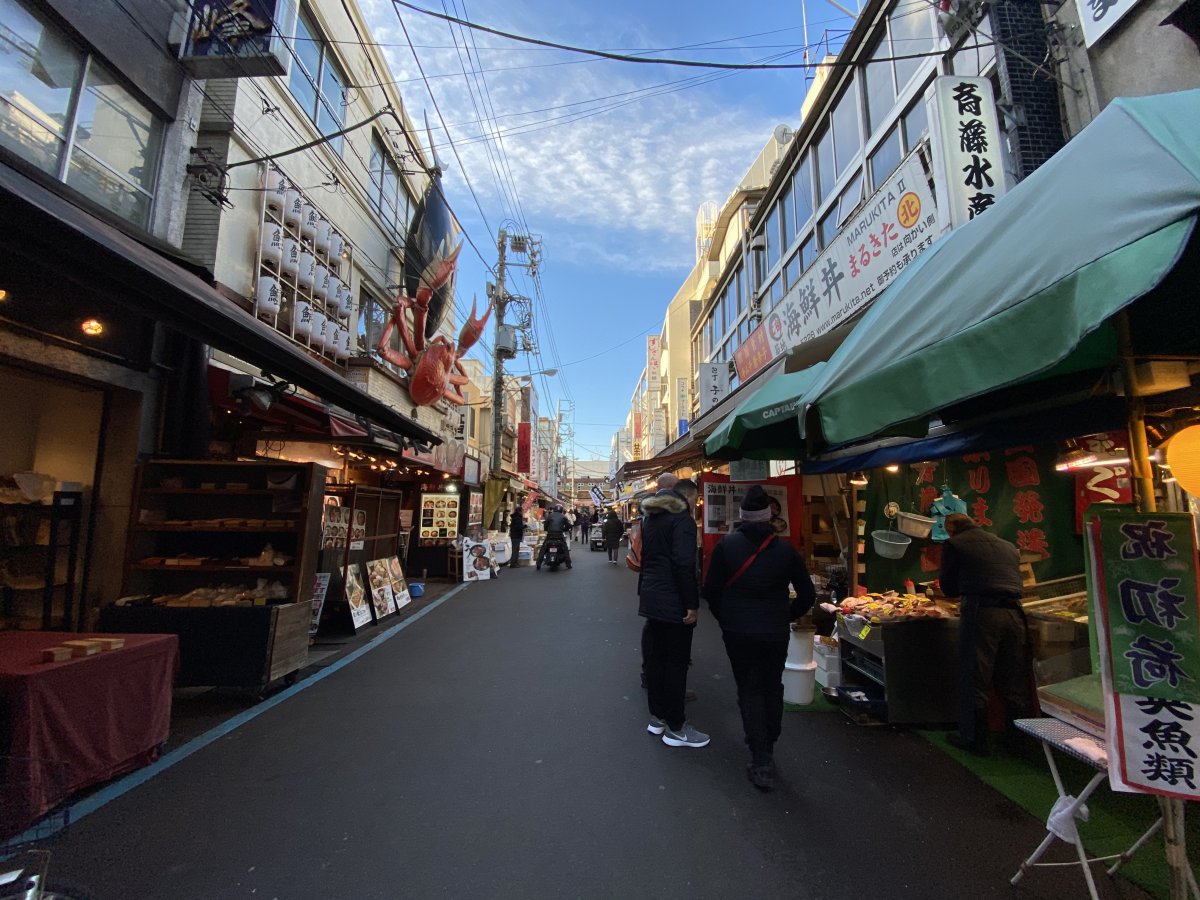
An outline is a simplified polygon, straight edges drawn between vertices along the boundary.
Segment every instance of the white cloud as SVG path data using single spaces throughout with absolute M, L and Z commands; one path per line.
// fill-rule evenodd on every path
M 549 116 L 577 117 L 591 107 L 584 105 L 520 116 L 510 114 L 561 106 L 592 98 L 611 97 L 610 104 L 632 99 L 613 95 L 691 76 L 693 71 L 598 61 L 491 73 L 486 76 L 487 92 L 505 135 L 503 147 L 524 215 L 532 230 L 546 236 L 554 258 L 584 265 L 615 265 L 644 271 L 689 270 L 694 260 L 695 214 L 701 201 L 725 199 L 760 151 L 778 121 L 721 100 L 715 88 L 699 87 L 652 96 L 600 114 L 543 127 Z M 512 214 L 492 171 L 496 161 L 477 138 L 481 130 L 466 78 L 460 76 L 430 81 L 473 188 L 492 226 Z M 405 15 L 405 22 L 427 76 L 462 72 L 447 24 L 415 13 Z M 475 34 L 484 67 L 529 66 L 579 59 L 563 53 L 532 48 L 489 52 L 485 47 L 510 46 L 495 36 Z M 406 43 L 397 18 L 388 0 L 361 0 L 378 42 Z M 445 185 L 460 216 L 477 214 L 452 150 L 438 150 L 447 170 Z M 401 84 L 401 92 L 414 122 L 427 106 L 436 141 L 443 135 L 422 83 Z M 519 17 L 532 11 L 505 7 L 505 19 L 487 24 L 519 33 L 546 35 L 545 19 L 522 22 Z M 667 43 L 626 29 L 620 35 L 588 40 L 589 45 L 648 46 Z M 389 51 L 389 63 L 397 79 L 420 77 L 406 46 Z M 596 21 L 594 30 L 576 24 L 574 33 L 599 34 L 610 25 Z

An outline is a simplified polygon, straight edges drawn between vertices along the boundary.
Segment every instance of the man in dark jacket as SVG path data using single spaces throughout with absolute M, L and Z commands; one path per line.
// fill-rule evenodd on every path
M 694 481 L 682 480 L 643 501 L 642 566 L 638 579 L 639 613 L 647 622 L 643 639 L 644 659 L 650 717 L 647 731 L 661 736 L 664 743 L 674 747 L 704 747 L 710 738 L 686 722 L 684 712 L 686 681 L 692 638 L 699 607 L 696 565 L 697 532 L 692 510 L 698 491 Z
M 509 566 L 515 568 L 519 567 L 519 551 L 524 532 L 524 522 L 522 509 L 518 506 L 513 511 L 510 519 L 509 530 L 511 545 L 511 555 Z
M 570 523 L 561 506 L 556 506 L 553 511 L 546 516 L 543 523 L 545 531 L 545 537 L 538 555 L 535 568 L 540 570 L 546 551 L 548 542 L 555 540 L 559 542 L 564 554 L 564 560 L 568 569 L 572 569 L 569 547 L 570 542 L 566 536 L 570 528 Z
M 614 509 L 610 509 L 601 527 L 610 564 L 618 565 L 619 542 L 624 533 L 624 525 Z
M 951 744 L 983 756 L 988 752 L 987 708 L 992 685 L 1006 702 L 1006 721 L 1025 716 L 1031 709 L 1025 616 L 1019 600 L 1024 593 L 1018 551 L 1012 544 L 978 527 L 974 520 L 959 512 L 945 518 L 945 528 L 950 537 L 942 546 L 940 587 L 947 597 L 961 596 L 961 615 L 959 633 L 959 734 L 948 736 Z
M 772 790 L 774 777 L 773 748 L 781 733 L 784 691 L 782 681 L 790 637 L 790 623 L 804 615 L 815 603 L 815 590 L 801 554 L 789 543 L 776 537 L 770 499 L 761 486 L 752 485 L 741 502 L 739 528 L 722 539 L 712 552 L 702 594 L 720 625 L 736 683 L 745 737 L 752 757 L 746 769 L 751 782 L 762 791 Z M 789 585 L 795 590 L 796 599 L 789 599 Z

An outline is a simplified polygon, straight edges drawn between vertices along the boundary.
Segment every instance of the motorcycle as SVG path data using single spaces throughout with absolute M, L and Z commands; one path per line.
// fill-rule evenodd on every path
M 566 545 L 566 540 L 562 535 L 554 534 L 547 536 L 544 551 L 543 563 L 548 566 L 551 571 L 556 571 L 560 564 L 565 562 L 570 569 L 569 549 Z

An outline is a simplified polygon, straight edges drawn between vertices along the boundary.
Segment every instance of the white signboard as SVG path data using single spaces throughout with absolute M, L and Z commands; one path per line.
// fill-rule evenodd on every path
M 751 486 L 751 483 L 721 483 L 705 482 L 704 487 L 704 534 L 727 534 L 733 531 L 738 520 L 741 501 Z M 785 537 L 790 535 L 790 527 L 787 521 L 787 487 L 780 485 L 760 484 L 771 501 L 772 518 L 771 522 L 777 534 Z
M 1003 167 L 997 114 L 992 86 L 987 77 L 947 76 L 935 79 L 935 97 L 939 112 L 941 145 L 944 151 L 949 189 L 947 201 L 951 211 L 951 226 L 957 227 L 981 214 L 993 205 L 1006 191 L 1007 182 Z
M 661 366 L 661 339 L 659 335 L 647 336 L 647 390 L 652 395 L 653 401 L 657 404 L 661 390 L 660 370 Z
M 468 537 L 464 537 L 462 558 L 463 566 L 463 578 L 464 582 L 489 580 L 491 576 L 492 558 L 492 551 L 488 542 L 475 542 Z
M 913 153 L 848 223 L 782 300 L 766 317 L 763 324 L 773 358 L 823 334 L 867 305 L 939 236 L 934 200 L 919 157 Z
M 1134 7 L 1139 4 L 1140 0 L 1075 0 L 1084 36 L 1085 45 L 1090 48 L 1097 42 L 1120 20 Z
M 666 411 L 660 406 L 653 410 L 650 420 L 651 424 L 649 440 L 650 454 L 655 455 L 665 449 L 667 444 L 666 425 Z
M 752 482 L 764 480 L 770 476 L 770 466 L 767 460 L 742 459 L 729 461 L 729 478 L 731 482 Z
M 704 363 L 699 366 L 700 413 L 701 417 L 720 403 L 729 392 L 729 374 L 728 365 L 722 361 L 718 363 Z

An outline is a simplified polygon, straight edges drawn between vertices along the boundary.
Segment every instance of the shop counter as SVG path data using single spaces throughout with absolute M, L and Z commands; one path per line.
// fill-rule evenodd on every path
M 858 689 L 867 695 L 885 700 L 888 721 L 894 724 L 943 723 L 957 721 L 958 647 L 959 619 L 949 617 L 890 621 L 853 630 L 843 618 L 838 626 L 842 688 L 850 691 Z
M 0 636 L 0 731 L 5 738 L 0 758 L 0 834 L 16 834 L 77 790 L 99 783 L 150 762 L 168 736 L 171 712 L 172 686 L 179 662 L 178 637 L 167 634 L 122 634 L 126 644 L 122 648 L 58 662 L 42 662 L 42 650 L 89 635 L 55 632 L 4 632 Z

